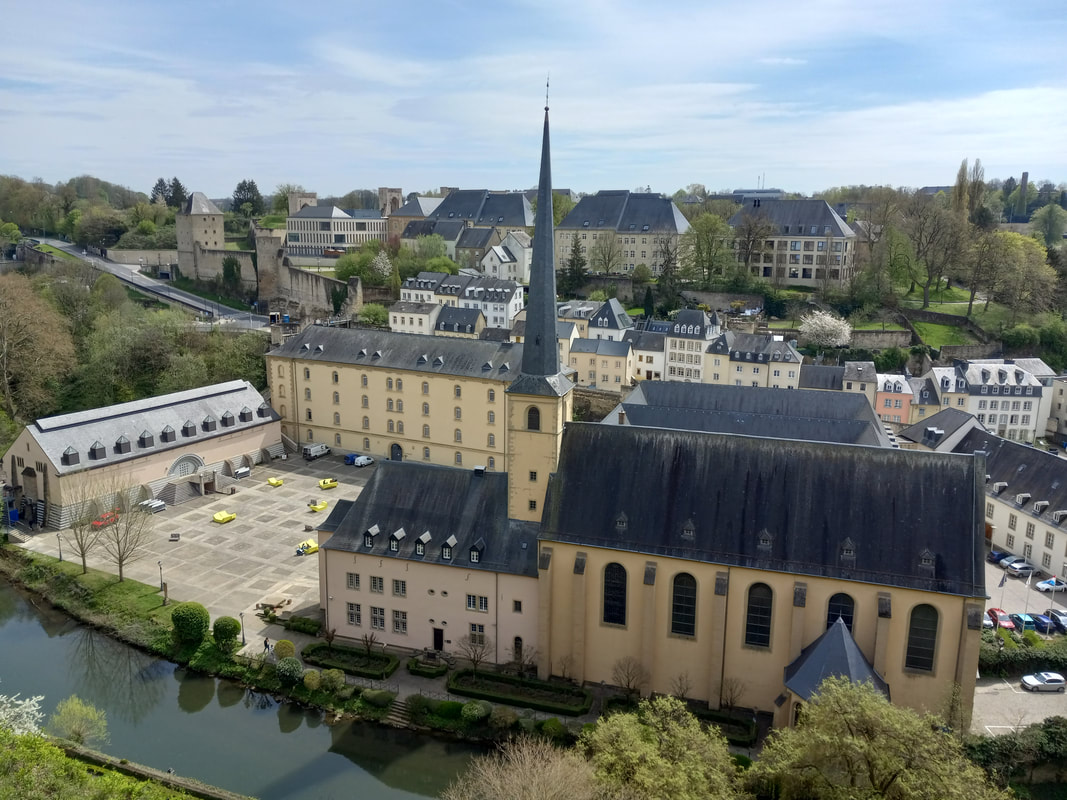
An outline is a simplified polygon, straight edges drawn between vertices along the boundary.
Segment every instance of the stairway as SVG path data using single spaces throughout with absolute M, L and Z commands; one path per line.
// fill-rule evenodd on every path
M 410 714 L 405 700 L 398 698 L 391 705 L 387 714 L 383 719 L 383 723 L 400 728 L 405 728 L 409 726 L 410 722 Z
M 197 497 L 201 497 L 199 484 L 187 481 L 179 483 L 169 483 L 158 493 L 157 498 L 164 501 L 168 506 L 175 506 Z

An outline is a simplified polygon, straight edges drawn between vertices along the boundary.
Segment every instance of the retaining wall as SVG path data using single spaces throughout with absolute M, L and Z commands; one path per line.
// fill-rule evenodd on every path
M 178 263 L 178 250 L 131 250 L 111 248 L 107 250 L 107 258 L 115 262 L 130 265 L 137 265 L 142 262 L 147 266 L 158 266 L 174 264 Z

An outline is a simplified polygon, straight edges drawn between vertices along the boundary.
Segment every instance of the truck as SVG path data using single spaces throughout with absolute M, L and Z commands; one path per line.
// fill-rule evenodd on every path
M 311 461 L 330 454 L 330 448 L 324 444 L 310 444 L 303 446 L 302 451 L 303 458 L 308 461 Z

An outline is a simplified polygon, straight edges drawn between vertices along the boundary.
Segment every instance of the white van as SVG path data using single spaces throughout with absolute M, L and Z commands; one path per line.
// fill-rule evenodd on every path
M 302 451 L 304 459 L 310 461 L 320 457 L 325 456 L 330 454 L 330 448 L 323 444 L 311 444 L 303 446 Z

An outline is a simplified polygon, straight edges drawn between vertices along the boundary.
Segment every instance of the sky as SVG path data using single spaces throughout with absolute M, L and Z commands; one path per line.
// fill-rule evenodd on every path
M 1029 173 L 1031 180 L 1067 181 L 1067 4 L 1061 0 L 885 0 L 845 1 L 616 0 L 411 0 L 407 2 L 183 0 L 26 0 L 6 5 L 0 57 L 0 173 L 55 182 L 86 173 L 145 192 L 163 175 L 214 198 L 229 196 L 240 179 L 253 178 L 265 195 L 281 183 L 297 184 L 324 197 L 382 185 L 420 192 L 440 187 L 524 189 L 537 184 L 546 77 L 550 78 L 553 185 L 578 191 L 646 188 L 668 194 L 695 182 L 711 190 L 768 187 L 806 193 L 847 184 L 934 185 L 952 184 L 962 158 L 981 158 L 988 179 Z

